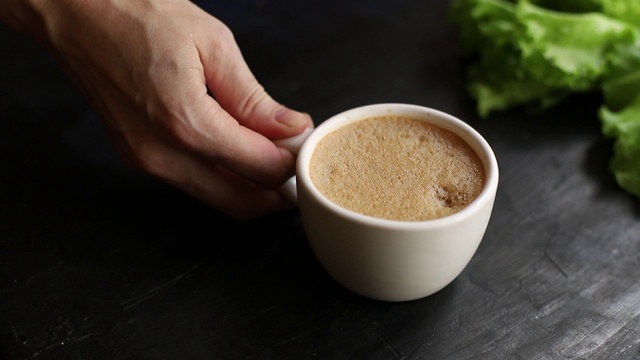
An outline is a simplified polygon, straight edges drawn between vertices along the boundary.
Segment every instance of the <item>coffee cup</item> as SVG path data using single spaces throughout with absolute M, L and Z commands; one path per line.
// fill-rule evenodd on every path
M 497 190 L 499 173 L 496 157 L 486 140 L 468 124 L 450 114 L 427 107 L 409 104 L 384 103 L 357 107 L 330 117 L 313 130 L 296 138 L 276 143 L 297 153 L 296 175 L 281 187 L 281 192 L 298 205 L 305 233 L 311 248 L 319 262 L 333 279 L 354 293 L 373 299 L 394 302 L 415 300 L 438 292 L 460 275 L 474 255 L 485 233 L 492 211 Z M 427 135 L 417 135 L 421 128 L 402 129 L 408 135 L 394 136 L 395 130 L 383 127 L 377 130 L 376 141 L 392 142 L 361 145 L 358 135 L 336 143 L 344 148 L 334 149 L 323 158 L 316 154 L 337 132 L 364 132 L 378 121 L 402 119 L 411 126 L 425 126 L 457 143 L 422 151 L 431 145 L 419 142 L 389 157 L 400 138 L 413 137 L 422 142 Z M 447 174 L 435 176 L 440 183 L 463 171 L 454 163 L 438 163 L 438 161 L 456 161 L 460 152 L 475 158 L 476 165 L 452 184 L 431 184 L 434 172 Z M 420 212 L 411 207 L 431 204 L 437 203 L 450 212 L 429 218 L 413 218 Z M 469 184 L 460 184 L 477 175 L 474 192 L 463 204 L 452 210 L 463 189 L 469 188 Z M 323 183 L 337 185 L 337 189 L 320 190 L 319 185 L 322 171 L 336 173 Z M 352 188 L 341 186 L 357 178 L 361 182 Z M 377 202 L 379 208 L 370 212 L 364 204 Z M 340 203 L 340 196 L 355 201 L 356 205 Z M 335 160 L 347 165 L 320 166 Z M 381 193 L 391 193 L 390 198 L 383 201 Z M 361 168 L 357 165 L 365 161 L 375 161 Z M 439 159 L 439 152 L 454 152 Z M 398 203 L 403 210 L 388 210 Z M 422 166 L 438 164 L 423 172 Z M 434 143 L 443 142 L 439 134 Z M 351 130 L 357 124 L 361 130 Z

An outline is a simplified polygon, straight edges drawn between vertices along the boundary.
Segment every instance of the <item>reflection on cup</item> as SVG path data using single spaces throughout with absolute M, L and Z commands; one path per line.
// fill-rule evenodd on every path
M 306 138 L 298 154 L 296 176 L 281 190 L 298 204 L 309 243 L 320 263 L 335 280 L 355 293 L 374 299 L 389 301 L 406 301 L 421 298 L 437 292 L 455 279 L 471 260 L 484 234 L 492 211 L 498 183 L 498 166 L 494 153 L 483 137 L 463 121 L 443 112 L 422 106 L 403 104 L 375 104 L 349 110 L 327 119 Z

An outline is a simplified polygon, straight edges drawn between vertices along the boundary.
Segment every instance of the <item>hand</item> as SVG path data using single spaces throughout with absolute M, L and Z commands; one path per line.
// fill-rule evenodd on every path
M 295 172 L 295 156 L 287 150 L 274 145 L 273 140 L 292 137 L 314 126 L 309 115 L 288 109 L 271 98 L 250 71 L 228 27 L 187 0 L 99 0 L 46 0 L 27 2 L 20 0 L 5 0 L 0 6 L 0 18 L 14 29 L 30 33 L 56 54 L 62 65 L 83 90 L 109 130 L 121 154 L 134 167 L 160 178 L 235 219 L 244 220 L 291 208 L 293 204 L 274 190 Z M 28 9 L 26 3 L 36 4 Z

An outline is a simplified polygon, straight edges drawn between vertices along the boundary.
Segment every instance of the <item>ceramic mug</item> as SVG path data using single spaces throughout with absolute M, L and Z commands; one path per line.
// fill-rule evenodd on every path
M 474 255 L 485 233 L 492 211 L 498 185 L 499 172 L 496 157 L 486 140 L 475 130 L 466 123 L 451 115 L 428 107 L 408 104 L 389 103 L 363 106 L 346 111 L 329 118 L 312 131 L 277 143 L 298 153 L 296 175 L 283 185 L 280 191 L 297 204 L 303 221 L 303 227 L 311 248 L 321 265 L 340 284 L 353 292 L 372 299 L 397 302 L 423 298 L 440 290 L 449 284 L 463 271 Z M 437 219 L 421 221 L 406 221 L 382 219 L 351 211 L 332 202 L 315 187 L 310 176 L 310 162 L 316 146 L 328 134 L 340 127 L 350 123 L 373 117 L 398 115 L 428 122 L 451 131 L 459 136 L 474 150 L 481 160 L 485 171 L 484 187 L 478 197 L 459 212 Z

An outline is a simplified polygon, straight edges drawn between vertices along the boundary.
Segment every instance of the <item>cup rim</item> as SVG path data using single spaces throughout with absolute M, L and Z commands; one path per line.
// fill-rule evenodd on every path
M 323 122 L 306 138 L 299 151 L 297 161 L 297 186 L 300 187 L 302 183 L 308 184 L 307 191 L 314 199 L 333 211 L 353 221 L 386 228 L 425 228 L 445 226 L 462 221 L 483 208 L 488 202 L 492 202 L 496 192 L 499 179 L 499 170 L 497 160 L 492 148 L 480 133 L 464 121 L 446 112 L 422 105 L 402 103 L 380 103 L 360 106 L 344 111 L 330 117 Z M 322 137 L 336 129 L 351 123 L 373 117 L 402 115 L 428 121 L 453 132 L 467 142 L 481 159 L 485 169 L 485 184 L 481 192 L 473 201 L 460 211 L 440 218 L 423 220 L 399 220 L 380 218 L 356 212 L 341 206 L 331 201 L 316 188 L 309 175 L 309 168 L 310 160 L 316 145 Z

